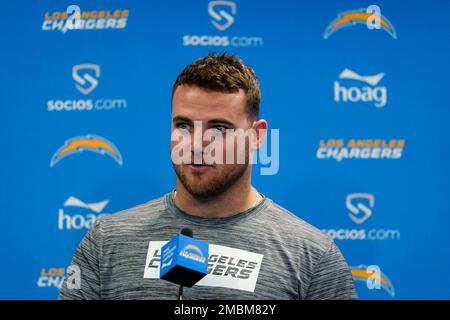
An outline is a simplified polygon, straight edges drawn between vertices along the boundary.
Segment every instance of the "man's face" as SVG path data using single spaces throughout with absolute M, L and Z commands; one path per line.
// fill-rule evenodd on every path
M 211 154 L 206 147 L 214 140 L 194 143 L 194 137 L 202 137 L 207 130 L 223 137 L 223 153 L 225 158 L 227 144 L 232 145 L 236 156 L 240 152 L 248 153 L 246 148 L 240 151 L 236 149 L 235 139 L 231 138 L 227 141 L 225 129 L 248 129 L 251 125 L 246 110 L 246 98 L 244 90 L 234 93 L 227 93 L 205 90 L 195 86 L 182 85 L 177 87 L 174 93 L 172 101 L 172 133 L 176 130 L 186 130 L 190 136 L 190 155 L 184 155 L 189 159 L 188 163 L 178 164 L 173 163 L 177 177 L 190 194 L 200 198 L 208 198 L 221 194 L 239 180 L 244 174 L 248 166 L 248 161 L 240 164 L 233 160 L 231 164 L 227 163 L 206 165 L 204 158 L 206 154 Z M 173 150 L 178 141 L 171 141 L 171 149 Z M 201 159 L 199 164 L 194 164 L 194 157 Z

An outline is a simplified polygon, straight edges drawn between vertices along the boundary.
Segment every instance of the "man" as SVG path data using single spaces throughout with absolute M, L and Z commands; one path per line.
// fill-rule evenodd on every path
M 67 280 L 62 287 L 59 299 L 177 299 L 178 286 L 158 278 L 160 246 L 185 227 L 191 228 L 197 238 L 210 244 L 207 276 L 195 286 L 184 289 L 183 299 L 357 299 L 350 270 L 339 250 L 330 238 L 258 192 L 251 184 L 251 156 L 263 143 L 267 122 L 259 118 L 260 90 L 254 71 L 235 56 L 222 54 L 205 56 L 186 67 L 176 79 L 172 93 L 172 160 L 176 174 L 176 189 L 162 197 L 116 214 L 105 216 L 98 220 L 81 242 L 72 260 L 72 265 L 78 267 L 80 275 L 79 288 L 73 288 Z M 231 136 L 224 134 L 238 130 L 255 133 L 244 136 L 245 144 L 239 144 L 237 135 Z M 232 154 L 232 161 L 222 162 L 219 155 Z M 212 133 L 213 139 L 198 141 L 207 132 Z M 212 142 L 223 138 L 222 143 L 208 149 Z M 244 161 L 237 161 L 244 154 Z

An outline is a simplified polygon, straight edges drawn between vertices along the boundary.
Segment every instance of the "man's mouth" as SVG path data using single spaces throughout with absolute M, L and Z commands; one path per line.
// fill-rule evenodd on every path
M 212 165 L 202 164 L 189 164 L 189 167 L 193 170 L 199 171 L 200 170 L 206 170 L 214 167 Z

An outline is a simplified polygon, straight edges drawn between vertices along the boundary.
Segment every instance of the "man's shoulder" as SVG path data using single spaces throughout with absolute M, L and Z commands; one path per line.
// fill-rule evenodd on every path
M 303 245 L 323 253 L 329 249 L 333 245 L 333 240 L 325 233 L 282 206 L 271 200 L 271 204 L 268 208 L 266 218 L 267 222 L 279 229 L 278 232 L 288 241 L 292 243 L 302 244 Z
M 164 195 L 159 197 L 138 205 L 136 205 L 130 208 L 119 211 L 115 213 L 103 215 L 97 221 L 97 225 L 103 228 L 123 228 L 127 226 L 141 226 L 145 223 L 150 223 L 159 219 L 166 213 L 167 209 L 166 195 Z

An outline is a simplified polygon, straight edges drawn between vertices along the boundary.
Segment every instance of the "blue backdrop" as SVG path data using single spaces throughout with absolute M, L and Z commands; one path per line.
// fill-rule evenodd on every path
M 447 203 L 449 189 L 449 118 L 450 30 L 446 18 L 450 11 L 450 1 L 248 1 L 58 1 L 4 1 L 0 6 L 4 14 L 1 21 L 0 126 L 2 156 L 0 161 L 1 265 L 0 299 L 54 299 L 76 246 L 98 215 L 116 212 L 160 196 L 173 188 L 175 179 L 169 158 L 171 85 L 183 67 L 209 52 L 227 52 L 238 55 L 257 72 L 262 92 L 261 116 L 280 132 L 279 171 L 273 175 L 262 175 L 254 169 L 254 185 L 264 194 L 333 237 L 351 266 L 359 296 L 364 299 L 450 299 L 450 245 L 447 235 L 450 224 L 450 214 Z M 81 15 L 74 30 L 64 14 L 72 3 L 79 7 Z M 371 285 L 368 266 L 376 266 L 382 275 L 380 287 Z M 369 5 L 378 5 L 382 19 L 373 21 L 373 11 L 367 12 Z M 106 153 L 91 152 L 106 149 Z

